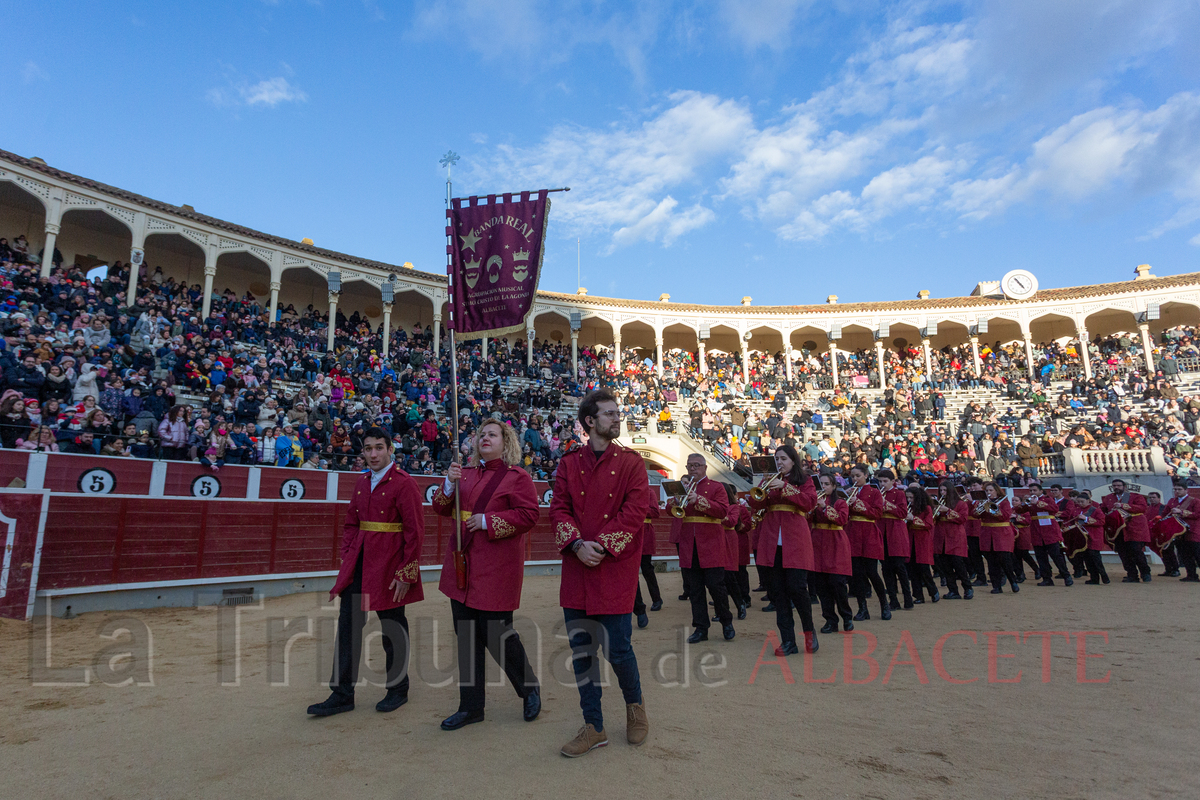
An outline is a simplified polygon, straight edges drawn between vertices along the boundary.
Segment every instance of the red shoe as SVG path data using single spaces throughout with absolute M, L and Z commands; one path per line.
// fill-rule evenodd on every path
M 819 644 L 817 640 L 815 632 L 804 632 L 805 646 L 805 652 L 811 654 L 816 652 L 819 648 Z

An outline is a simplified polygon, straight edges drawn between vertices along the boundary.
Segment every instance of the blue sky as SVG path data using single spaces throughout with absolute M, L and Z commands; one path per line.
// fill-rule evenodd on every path
M 917 2 L 782 0 L 630 3 L 525 0 L 319 1 L 156 3 L 0 2 L 0 10 L 41 46 L 13 49 L 0 68 L 0 101 L 9 112 L 0 147 L 82 175 L 261 230 L 388 262 L 444 271 L 442 153 L 456 150 L 455 195 L 570 185 L 552 210 L 541 288 L 569 292 L 576 288 L 576 237 L 582 239 L 582 283 L 593 294 L 706 303 L 813 303 L 837 293 L 843 302 L 962 294 L 1016 266 L 1033 270 L 1044 287 L 1129 279 L 1138 263 L 1151 263 L 1159 276 L 1200 270 L 1200 6 L 1191 0 L 1100 0 Z

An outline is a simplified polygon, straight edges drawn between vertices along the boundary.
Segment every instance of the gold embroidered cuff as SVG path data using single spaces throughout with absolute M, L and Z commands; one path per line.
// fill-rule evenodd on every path
M 581 538 L 581 533 L 575 525 L 565 522 L 561 522 L 556 525 L 555 533 L 556 537 L 556 545 L 560 550 L 573 540 L 577 538 Z
M 420 578 L 419 567 L 419 563 L 415 560 L 405 565 L 404 567 L 396 572 L 396 577 L 402 581 L 410 584 L 419 582 Z
M 493 539 L 501 539 L 510 537 L 516 534 L 516 528 L 497 514 L 488 515 L 488 525 L 493 534 Z
M 608 552 L 614 556 L 619 555 L 624 549 L 634 538 L 634 534 L 627 532 L 617 531 L 608 533 L 601 534 L 597 537 L 599 542 Z

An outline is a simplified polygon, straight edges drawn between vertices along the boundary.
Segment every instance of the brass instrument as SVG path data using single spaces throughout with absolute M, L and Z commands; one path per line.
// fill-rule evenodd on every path
M 767 490 L 763 487 L 778 478 L 782 478 L 784 472 L 780 471 L 768 478 L 765 478 L 759 485 L 754 487 L 750 490 L 750 494 L 753 499 L 758 502 L 765 501 L 767 494 Z
M 683 498 L 679 503 L 671 507 L 670 512 L 673 517 L 678 519 L 683 518 L 686 514 L 685 507 L 695 499 L 694 493 L 699 481 L 695 481 L 689 485 L 688 489 Z
M 999 506 L 1003 499 L 998 497 L 990 500 L 979 501 L 975 503 L 975 512 L 977 516 L 986 513 L 995 515 L 998 511 Z

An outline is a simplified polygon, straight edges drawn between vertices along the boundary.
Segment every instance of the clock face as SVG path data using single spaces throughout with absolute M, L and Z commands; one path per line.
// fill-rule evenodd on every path
M 1037 292 L 1038 286 L 1037 280 L 1033 274 L 1026 270 L 1013 270 L 1006 274 L 1001 283 L 1002 289 L 1009 298 L 1016 299 L 1026 299 L 1033 296 Z

